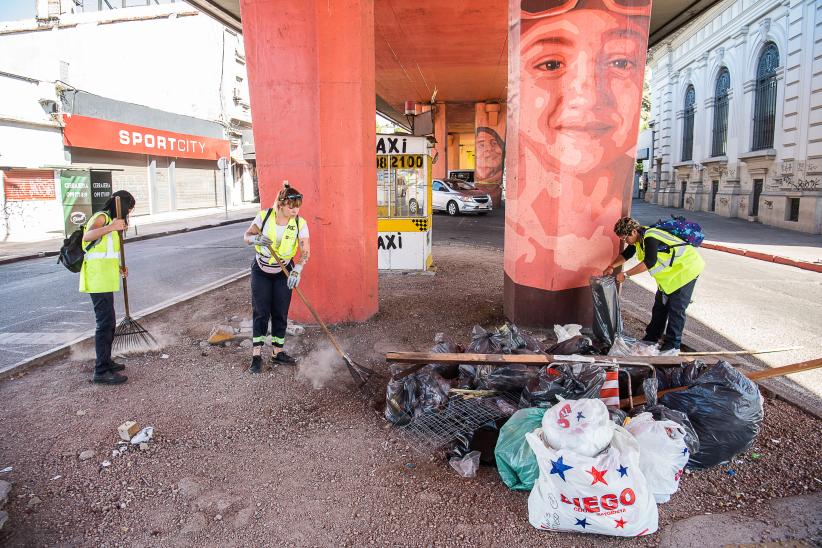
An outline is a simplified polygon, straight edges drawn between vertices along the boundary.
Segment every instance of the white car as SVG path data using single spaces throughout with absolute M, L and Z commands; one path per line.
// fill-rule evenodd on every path
M 464 213 L 473 213 L 486 214 L 492 211 L 492 203 L 490 195 L 478 189 L 471 183 L 457 179 L 437 179 L 432 182 L 432 210 L 445 211 L 452 216 Z

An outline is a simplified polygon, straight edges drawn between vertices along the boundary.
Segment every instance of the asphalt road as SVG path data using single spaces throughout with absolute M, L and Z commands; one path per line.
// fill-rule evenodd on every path
M 79 275 L 70 272 L 51 257 L 0 265 L 0 368 L 13 364 L 70 341 L 94 328 L 94 317 L 90 297 L 78 292 Z M 130 273 L 128 282 L 131 310 L 134 314 L 249 268 L 254 253 L 241 240 L 247 223 L 240 223 L 199 231 L 173 235 L 126 244 L 126 252 Z M 122 318 L 123 302 L 121 292 L 115 299 L 118 317 Z

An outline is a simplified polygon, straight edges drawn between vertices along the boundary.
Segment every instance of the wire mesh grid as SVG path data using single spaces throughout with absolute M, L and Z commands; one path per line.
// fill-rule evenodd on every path
M 430 411 L 412 419 L 409 423 L 399 428 L 400 432 L 407 440 L 410 446 L 419 453 L 431 453 L 460 438 L 460 436 L 472 433 L 485 424 L 511 414 L 517 407 L 517 402 L 511 395 L 499 395 L 492 397 L 483 397 L 467 398 L 458 395 L 450 397 L 447 406 L 441 409 Z

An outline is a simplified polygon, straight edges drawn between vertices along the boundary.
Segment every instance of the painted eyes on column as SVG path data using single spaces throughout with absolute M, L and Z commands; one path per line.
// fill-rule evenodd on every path
M 548 59 L 550 60 L 543 61 L 535 65 L 535 69 L 547 72 L 555 72 L 560 70 L 566 67 L 565 62 L 557 59 Z

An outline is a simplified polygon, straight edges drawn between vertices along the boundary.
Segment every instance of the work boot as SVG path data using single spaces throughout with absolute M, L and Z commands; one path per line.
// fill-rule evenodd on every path
M 94 374 L 92 382 L 98 384 L 115 385 L 125 383 L 127 380 L 127 376 L 118 374 L 118 373 L 109 370 L 101 374 Z
M 116 372 L 125 370 L 125 366 L 126 365 L 115 362 L 111 359 L 109 362 L 109 369 L 107 369 L 111 372 Z
M 250 367 L 249 372 L 253 374 L 258 374 L 261 372 L 261 368 L 262 360 L 260 355 L 254 355 L 252 358 L 252 362 Z
M 276 355 L 272 355 L 272 363 L 276 364 L 291 365 L 295 365 L 297 362 L 297 360 L 289 355 L 284 351 L 279 351 Z

